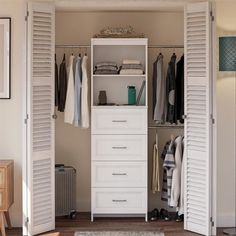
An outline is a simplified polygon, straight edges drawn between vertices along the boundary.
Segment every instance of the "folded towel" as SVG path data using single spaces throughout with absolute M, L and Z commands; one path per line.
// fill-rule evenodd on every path
M 143 71 L 143 66 L 140 64 L 122 64 L 122 67 L 120 68 L 125 69 L 142 69 Z
M 124 59 L 122 64 L 140 64 L 142 63 L 138 60 L 136 60 Z
M 99 75 L 106 74 L 118 74 L 118 70 L 114 71 L 116 70 L 96 70 L 95 69 L 94 74 L 101 74 Z
M 95 66 L 95 69 L 98 70 L 118 70 L 118 67 L 117 66 L 105 65 L 103 66 Z
M 96 67 L 105 66 L 112 66 L 117 67 L 117 63 L 113 62 L 108 62 L 110 61 L 106 62 L 100 62 L 96 64 Z
M 139 69 L 121 69 L 120 72 L 121 75 L 142 75 L 143 74 L 143 70 Z

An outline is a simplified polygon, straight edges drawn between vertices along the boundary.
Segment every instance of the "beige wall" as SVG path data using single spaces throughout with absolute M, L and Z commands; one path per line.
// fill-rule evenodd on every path
M 137 32 L 143 32 L 149 40 L 149 44 L 178 44 L 183 45 L 183 13 L 160 13 L 150 12 L 146 13 L 140 12 L 104 12 L 94 13 L 90 12 L 76 13 L 56 12 L 56 44 L 90 44 L 90 38 L 101 29 L 107 26 L 123 26 L 132 25 Z M 77 206 L 79 211 L 90 211 L 90 190 L 91 186 L 90 181 L 90 177 L 91 173 L 90 168 L 91 164 L 90 157 L 90 130 L 82 130 L 69 125 L 63 122 L 63 114 L 59 114 L 59 117 L 56 122 L 56 161 L 59 163 L 65 163 L 69 165 L 73 165 L 78 171 L 77 186 Z M 151 49 L 149 52 L 149 103 L 150 123 L 151 125 L 152 89 L 152 83 L 151 79 L 152 71 L 152 64 L 161 50 L 155 49 Z M 160 144 L 162 147 L 170 137 L 170 133 L 181 134 L 182 130 L 159 130 Z M 160 195 L 153 195 L 150 191 L 149 198 L 149 209 L 158 208 L 165 206 L 160 199 Z M 179 57 L 183 54 L 183 49 L 161 49 L 167 63 L 174 50 Z M 151 159 L 151 149 L 155 139 L 155 130 L 150 130 L 149 139 L 149 155 Z M 59 61 L 64 50 L 58 48 L 57 53 Z M 67 55 L 71 54 L 71 49 L 66 50 Z M 72 50 L 76 54 L 78 54 L 79 49 Z M 152 164 L 150 158 L 149 164 Z M 149 172 L 151 175 L 151 168 Z
M 217 147 L 217 170 L 218 174 L 217 179 L 217 219 L 219 226 L 235 226 L 235 193 L 236 189 L 235 164 L 236 150 L 235 152 L 236 142 L 236 74 L 233 72 L 218 72 L 217 75 Z M 232 35 L 236 36 L 236 14 L 235 16 L 236 2 L 233 0 L 226 0 L 224 1 L 217 1 L 216 10 L 217 36 L 223 36 Z M 217 39 L 217 47 L 218 45 L 218 37 Z
M 0 99 L 0 112 L 1 110 L 0 119 L 0 159 L 14 159 L 15 179 L 14 189 L 15 189 L 14 205 L 10 209 L 10 213 L 13 225 L 16 226 L 21 226 L 22 212 L 22 180 L 21 176 L 22 172 L 22 135 L 23 131 L 22 127 L 23 123 L 23 82 L 25 78 L 25 62 L 26 56 L 25 35 L 25 21 L 24 19 L 26 7 L 22 0 L 13 1 L 0 0 L 0 16 L 12 17 L 12 35 L 11 48 L 12 52 L 11 69 L 12 74 L 11 79 L 11 90 L 12 98 L 9 100 Z

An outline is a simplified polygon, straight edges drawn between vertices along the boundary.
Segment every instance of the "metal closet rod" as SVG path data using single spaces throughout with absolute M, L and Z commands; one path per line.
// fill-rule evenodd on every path
M 149 45 L 148 48 L 160 48 L 162 49 L 167 48 L 171 48 L 175 49 L 180 48 L 184 48 L 184 45 Z M 72 45 L 64 44 L 66 45 L 61 44 L 63 45 L 57 45 L 54 47 L 59 48 L 89 48 L 92 46 L 90 45 Z
M 154 126 L 148 126 L 148 129 L 157 129 L 161 128 L 162 129 L 172 129 L 170 128 L 174 129 L 172 128 L 176 129 L 180 129 L 184 128 L 184 125 L 158 125 Z

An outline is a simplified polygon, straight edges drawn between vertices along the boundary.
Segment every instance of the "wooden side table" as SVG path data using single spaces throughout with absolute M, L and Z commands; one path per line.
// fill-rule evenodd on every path
M 12 160 L 0 160 L 0 225 L 2 236 L 6 236 L 5 229 L 4 219 L 5 217 L 8 227 L 8 228 L 12 228 L 9 213 L 9 209 L 12 204 L 13 204 L 14 200 L 14 161 Z

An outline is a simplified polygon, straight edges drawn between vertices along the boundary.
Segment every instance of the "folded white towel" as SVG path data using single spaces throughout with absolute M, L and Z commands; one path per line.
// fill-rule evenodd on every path
M 120 74 L 123 75 L 142 75 L 143 74 L 143 70 L 139 69 L 121 69 Z
M 140 64 L 142 63 L 138 60 L 136 60 L 124 59 L 123 62 L 123 64 Z

